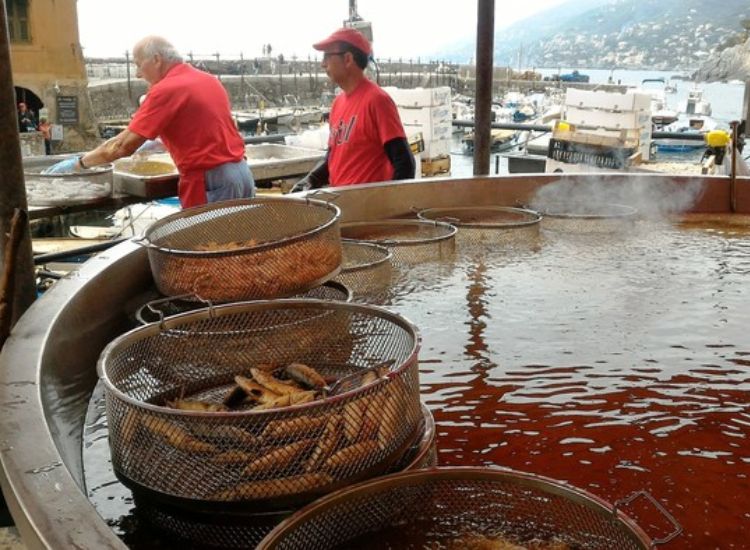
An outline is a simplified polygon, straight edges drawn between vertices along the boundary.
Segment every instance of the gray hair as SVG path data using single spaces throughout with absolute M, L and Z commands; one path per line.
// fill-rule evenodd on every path
M 148 58 L 159 54 L 167 63 L 172 63 L 183 62 L 183 57 L 171 43 L 164 38 L 159 36 L 148 36 L 137 43 L 134 48 L 134 52 L 139 51 L 143 57 Z

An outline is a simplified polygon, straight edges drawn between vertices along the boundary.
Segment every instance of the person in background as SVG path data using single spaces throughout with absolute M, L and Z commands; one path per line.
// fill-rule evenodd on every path
M 364 73 L 372 50 L 369 41 L 359 31 L 349 28 L 341 28 L 324 40 L 313 45 L 315 49 L 323 52 L 322 67 L 328 75 L 343 91 L 333 100 L 329 120 L 330 132 L 326 157 L 313 170 L 292 188 L 292 192 L 329 185 L 338 186 L 415 178 L 415 164 L 396 105 L 390 96 L 375 83 L 369 80 Z
M 171 43 L 159 36 L 149 36 L 139 41 L 133 48 L 133 59 L 137 69 L 136 75 L 149 83 L 148 95 L 124 131 L 87 153 L 66 159 L 47 169 L 45 173 L 70 173 L 107 163 L 132 154 L 148 140 L 160 139 L 171 156 L 180 174 L 178 194 L 183 208 L 224 200 L 254 196 L 255 185 L 244 155 L 244 142 L 233 122 L 227 92 L 216 77 L 187 65 Z
M 41 132 L 43 136 L 45 147 L 45 155 L 51 155 L 51 126 L 46 117 L 41 117 L 38 128 L 39 132 Z
M 23 133 L 28 132 L 33 132 L 37 130 L 37 123 L 34 114 L 29 110 L 24 102 L 20 102 L 18 105 L 18 114 L 19 132 Z

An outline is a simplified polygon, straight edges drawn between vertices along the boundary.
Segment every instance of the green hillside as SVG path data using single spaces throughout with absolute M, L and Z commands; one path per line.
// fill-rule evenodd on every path
M 695 69 L 711 54 L 744 32 L 741 21 L 750 18 L 750 2 L 746 0 L 727 0 L 709 3 L 704 0 L 574 0 L 504 28 L 502 26 L 502 6 L 497 7 L 495 40 L 495 65 L 519 66 L 519 56 L 524 67 L 555 67 L 689 69 Z M 463 63 L 474 56 L 474 43 L 467 41 L 438 55 Z

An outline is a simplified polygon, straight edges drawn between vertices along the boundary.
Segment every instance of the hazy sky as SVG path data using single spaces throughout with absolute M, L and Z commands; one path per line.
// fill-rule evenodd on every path
M 338 28 L 348 16 L 349 0 L 213 0 L 206 2 L 191 0 L 77 0 L 80 37 L 85 56 L 123 56 L 139 38 L 151 34 L 160 34 L 172 41 L 181 52 L 207 56 L 217 51 L 227 57 L 238 57 L 241 51 L 245 57 L 261 56 L 263 44 L 271 43 L 274 53 L 304 57 L 315 53 L 310 45 Z M 357 0 L 359 15 L 372 23 L 376 57 L 404 57 L 423 56 L 466 38 L 473 39 L 476 32 L 476 0 Z M 566 0 L 524 0 L 518 1 L 496 0 L 495 24 L 497 29 Z

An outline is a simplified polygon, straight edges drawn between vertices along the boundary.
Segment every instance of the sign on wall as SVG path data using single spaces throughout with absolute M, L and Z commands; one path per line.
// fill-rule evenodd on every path
M 64 125 L 79 125 L 79 113 L 78 96 L 56 96 L 57 106 L 57 123 Z

